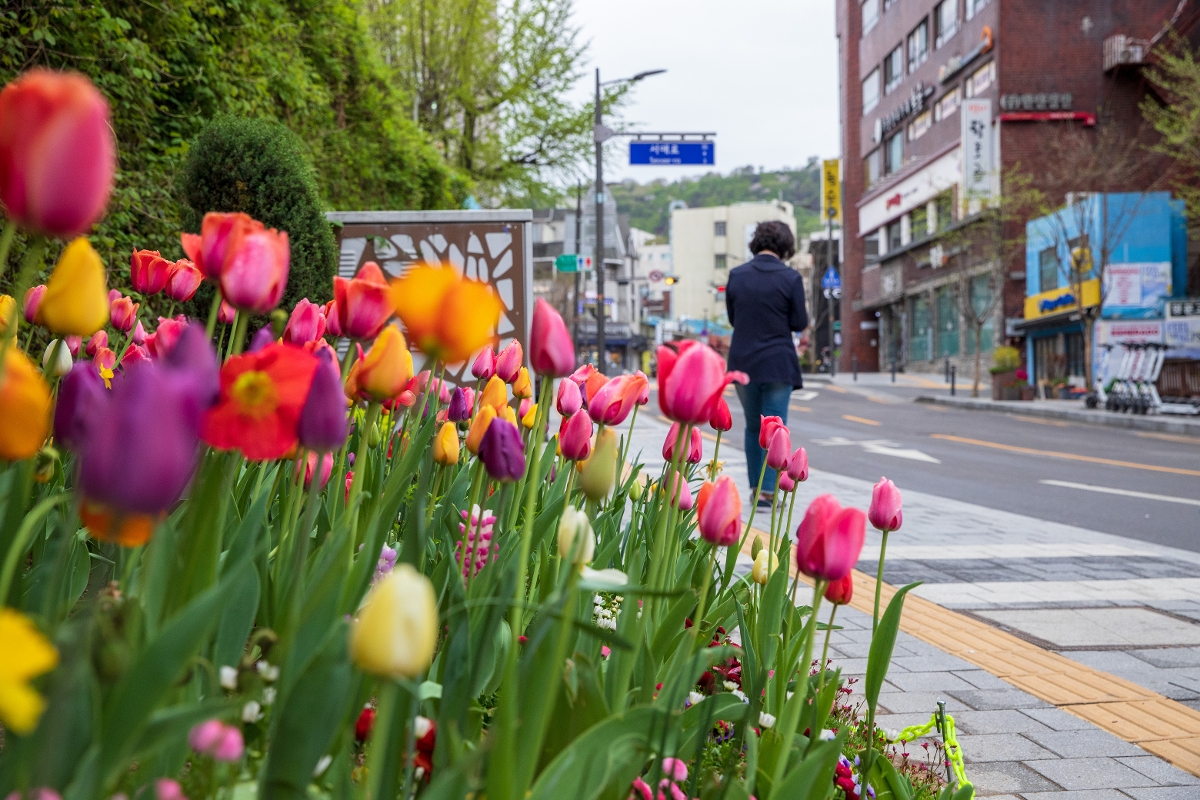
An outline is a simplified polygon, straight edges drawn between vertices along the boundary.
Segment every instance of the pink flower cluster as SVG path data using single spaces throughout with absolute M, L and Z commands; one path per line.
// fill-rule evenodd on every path
M 659 781 L 659 790 L 656 794 L 652 792 L 651 787 L 640 776 L 633 779 L 630 800 L 666 800 L 668 792 L 672 800 L 688 800 L 686 792 L 678 784 L 686 782 L 688 777 L 688 770 L 686 764 L 680 759 L 668 757 L 662 760 L 662 770 L 665 777 Z
M 464 520 L 469 522 L 469 530 L 466 522 L 459 524 L 459 529 L 464 538 L 456 544 L 455 559 L 463 564 L 464 578 L 469 578 L 479 573 L 488 562 L 489 550 L 491 555 L 491 561 L 495 561 L 498 556 L 498 552 L 490 547 L 496 517 L 489 511 L 483 512 L 478 505 L 474 505 L 469 516 L 466 510 L 460 512 Z M 466 561 L 462 556 L 464 541 L 467 548 Z
M 240 727 L 226 724 L 215 718 L 192 727 L 188 737 L 189 745 L 197 752 L 209 756 L 218 761 L 233 762 L 241 758 L 245 746 Z

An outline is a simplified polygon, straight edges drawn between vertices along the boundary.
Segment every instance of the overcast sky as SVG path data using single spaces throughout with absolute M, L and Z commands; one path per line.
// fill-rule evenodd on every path
M 833 0 L 575 0 L 575 19 L 588 43 L 586 77 L 577 87 L 579 101 L 592 96 L 595 66 L 600 68 L 602 80 L 626 77 L 645 70 L 667 68 L 666 74 L 649 77 L 637 85 L 623 118 L 643 131 L 716 131 L 716 170 L 724 173 L 746 164 L 769 169 L 803 166 L 809 156 L 838 157 L 837 47 Z M 702 173 L 710 168 L 629 166 L 626 144 L 606 162 L 606 180 L 632 178 L 640 182 Z

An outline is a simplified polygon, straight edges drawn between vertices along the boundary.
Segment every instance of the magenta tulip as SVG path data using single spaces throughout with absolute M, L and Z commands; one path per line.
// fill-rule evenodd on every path
M 237 310 L 224 299 L 219 306 L 218 319 L 222 324 L 232 324 L 236 318 Z
M 47 290 L 46 284 L 39 284 L 28 289 L 23 299 L 23 313 L 25 321 L 30 324 L 34 324 L 37 320 L 37 313 L 43 298 Z
M 169 353 L 184 330 L 189 324 L 185 317 L 179 315 L 174 318 L 168 319 L 160 317 L 158 326 L 154 334 L 147 337 L 146 345 L 149 351 L 153 356 L 161 358 Z
M 236 238 L 228 244 L 229 251 L 219 281 L 224 299 L 236 308 L 255 314 L 267 314 L 278 305 L 286 286 L 290 263 L 289 234 L 271 229 L 259 229 Z
M 791 493 L 795 488 L 796 484 L 787 473 L 786 471 L 780 471 L 777 476 L 777 483 L 779 490 L 785 493 Z
M 135 344 L 130 344 L 121 358 L 121 365 L 123 369 L 128 369 L 132 366 L 141 362 L 151 360 L 149 352 L 142 346 Z
M 480 352 L 473 362 L 471 369 L 472 375 L 481 381 L 486 381 L 495 375 L 496 361 L 496 353 L 489 347 Z
M 582 461 L 589 457 L 591 450 L 591 439 L 593 431 L 593 424 L 585 408 L 581 409 L 569 417 L 565 418 L 560 429 L 560 437 L 559 446 L 564 457 L 573 461 Z
M 187 259 L 180 259 L 173 264 L 165 287 L 165 293 L 171 299 L 178 302 L 185 302 L 192 299 L 203 279 L 203 275 L 193 262 Z
M 774 470 L 781 470 L 786 468 L 789 462 L 791 449 L 790 432 L 785 426 L 779 426 L 772 434 L 768 444 L 766 458 L 768 466 Z
M 728 431 L 732 428 L 733 424 L 730 409 L 723 395 L 717 403 L 713 413 L 709 421 L 710 426 L 715 430 L 723 432 Z
M 77 335 L 69 335 L 63 338 L 73 356 L 77 356 L 82 345 L 82 337 Z
M 140 319 L 139 319 L 133 330 L 130 334 L 130 338 L 133 343 L 137 345 L 144 345 L 148 335 Z
M 717 480 L 703 507 L 699 513 L 698 523 L 701 536 L 713 546 L 727 547 L 738 542 L 741 531 L 741 499 L 735 481 L 729 475 L 722 475 Z
M 790 479 L 796 482 L 803 482 L 807 480 L 809 474 L 809 470 L 807 454 L 803 447 L 798 447 L 792 454 L 788 461 L 787 468 L 787 473 Z
M 293 309 L 283 335 L 283 341 L 298 346 L 315 341 L 323 337 L 326 329 L 326 320 L 322 307 L 311 302 L 306 298 L 302 298 Z
M 582 396 L 580 388 L 574 381 L 567 379 L 560 382 L 557 395 L 556 406 L 559 414 L 565 418 L 574 415 L 582 406 Z
M 758 442 L 760 447 L 764 450 L 768 448 L 771 438 L 776 429 L 780 427 L 785 427 L 780 416 L 764 416 L 760 415 L 760 425 Z
M 873 527 L 881 531 L 888 532 L 899 530 L 902 524 L 902 498 L 899 490 L 893 482 L 885 478 L 881 478 L 879 482 L 873 486 L 872 498 L 868 513 L 868 518 Z
M 698 427 L 692 427 L 689 446 L 686 458 L 687 463 L 696 464 L 702 460 L 702 437 Z M 675 446 L 679 439 L 680 433 L 680 423 L 673 423 L 664 441 L 662 452 L 663 459 L 669 462 L 674 462 Z
M 856 508 L 842 508 L 833 495 L 825 494 L 816 498 L 810 505 L 797 529 L 796 556 L 797 567 L 804 574 L 815 579 L 827 581 L 839 580 L 849 574 L 857 562 L 864 543 L 866 515 Z
M 523 350 L 520 342 L 514 339 L 511 343 L 500 352 L 496 360 L 496 374 L 506 383 L 511 384 L 516 381 L 523 362 Z
M 525 474 L 526 464 L 521 436 L 517 426 L 504 419 L 496 418 L 491 422 L 480 443 L 478 455 L 489 475 L 492 479 L 504 483 L 517 481 Z
M 634 375 L 622 375 L 605 382 L 588 401 L 589 415 L 598 423 L 606 425 L 618 425 L 624 422 L 634 407 L 643 387 L 645 379 Z
M 687 511 L 693 508 L 695 501 L 688 483 L 680 473 L 675 473 L 674 480 L 674 487 L 671 492 L 670 503 L 682 511 Z
M 568 375 L 575 367 L 575 354 L 573 341 L 560 314 L 544 299 L 538 298 L 535 304 L 531 328 L 530 343 L 530 361 L 534 371 L 540 375 L 552 377 L 562 377 Z
M 637 370 L 634 375 L 638 377 L 643 381 L 641 391 L 640 391 L 636 400 L 636 405 L 641 406 L 646 405 L 649 401 L 649 379 L 642 370 Z
M 689 339 L 680 345 L 678 353 L 665 345 L 658 348 L 658 389 L 660 408 L 669 419 L 684 423 L 701 424 L 709 421 L 724 390 L 731 382 L 747 383 L 748 377 L 742 372 L 726 372 L 725 361 L 710 347 Z

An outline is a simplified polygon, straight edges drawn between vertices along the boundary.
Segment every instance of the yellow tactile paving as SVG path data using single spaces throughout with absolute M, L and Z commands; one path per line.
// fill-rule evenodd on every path
M 910 593 L 906 599 L 900 627 L 904 632 L 976 666 L 1030 694 L 1052 704 L 1154 754 L 1181 769 L 1200 777 L 1200 712 L 1114 675 L 1088 667 L 1035 645 L 974 618 L 950 610 Z M 852 607 L 870 615 L 873 611 L 875 578 L 855 570 Z M 885 583 L 881 586 L 881 610 L 885 607 L 897 588 Z M 749 536 L 744 550 L 748 553 L 754 536 Z M 767 534 L 756 530 L 766 544 Z M 793 562 L 788 569 L 793 576 L 796 571 Z

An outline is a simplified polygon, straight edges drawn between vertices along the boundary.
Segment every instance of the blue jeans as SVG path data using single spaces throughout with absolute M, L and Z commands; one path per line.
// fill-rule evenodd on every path
M 752 382 L 746 385 L 736 385 L 736 390 L 743 409 L 745 420 L 744 447 L 751 490 L 756 489 L 765 458 L 765 450 L 759 446 L 760 416 L 778 416 L 787 424 L 789 401 L 793 388 L 791 384 Z M 762 491 L 769 492 L 774 490 L 776 483 L 776 471 L 768 467 L 763 477 Z

